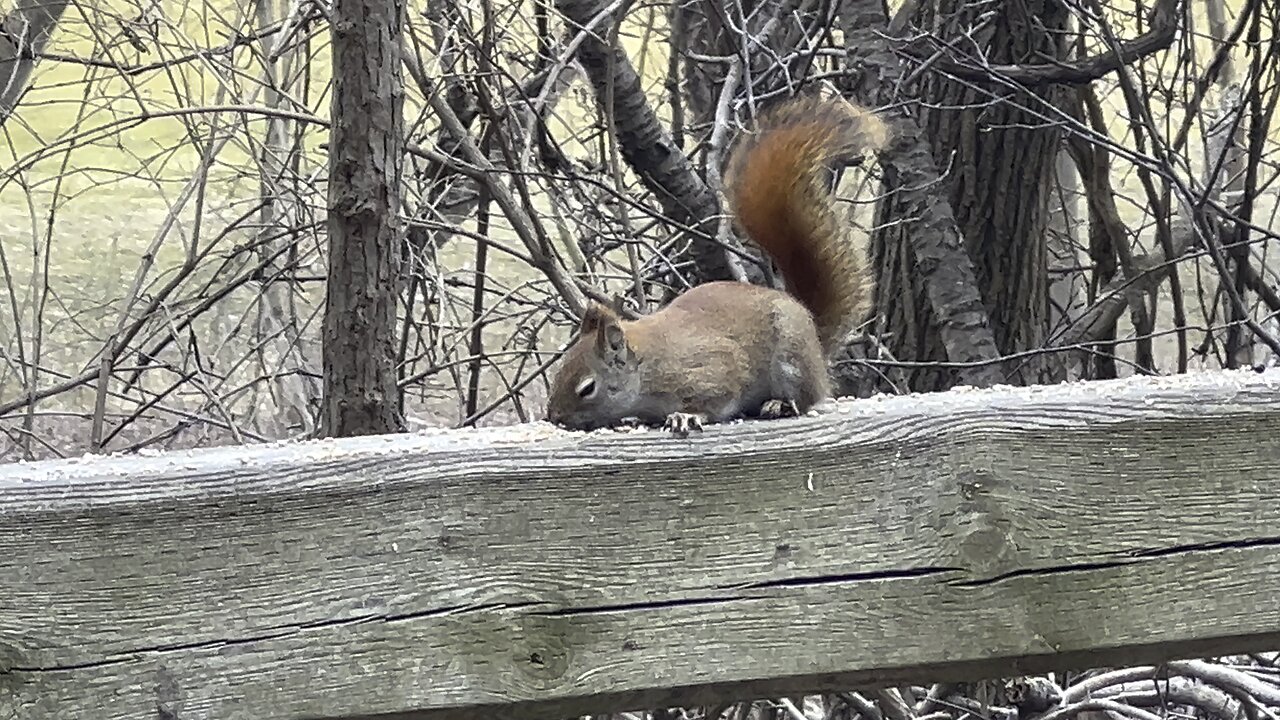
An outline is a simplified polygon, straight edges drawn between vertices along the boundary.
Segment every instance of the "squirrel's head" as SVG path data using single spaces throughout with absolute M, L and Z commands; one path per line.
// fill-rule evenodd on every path
M 553 381 L 547 407 L 547 419 L 551 422 L 572 429 L 586 430 L 615 425 L 630 414 L 639 393 L 640 378 L 636 353 L 628 342 L 621 318 L 605 305 L 593 304 L 584 312 L 577 341 L 566 350 L 561 366 Z

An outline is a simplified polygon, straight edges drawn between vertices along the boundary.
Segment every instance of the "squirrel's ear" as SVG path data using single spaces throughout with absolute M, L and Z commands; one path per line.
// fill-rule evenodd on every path
M 607 365 L 619 367 L 624 365 L 631 360 L 631 351 L 627 344 L 624 330 L 615 318 L 599 327 L 596 332 L 596 349 Z
M 607 307 L 598 303 L 592 302 L 584 311 L 579 330 L 580 334 L 584 336 L 596 333 L 599 328 L 611 323 L 617 324 L 617 316 Z
M 607 306 L 599 303 L 592 303 L 584 313 L 580 329 L 581 338 L 593 338 L 596 352 L 608 364 L 625 364 L 630 358 L 630 350 L 627 344 L 619 315 Z

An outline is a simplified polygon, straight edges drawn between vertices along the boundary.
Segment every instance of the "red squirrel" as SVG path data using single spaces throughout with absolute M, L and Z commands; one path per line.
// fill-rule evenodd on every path
M 606 305 L 592 303 L 582 318 L 577 341 L 568 348 L 552 384 L 546 419 L 569 429 L 595 429 L 633 421 L 662 426 L 680 435 L 707 424 L 742 417 L 774 418 L 801 414 L 830 396 L 828 361 L 869 308 L 873 285 L 860 247 L 851 241 L 836 211 L 826 171 L 829 162 L 881 149 L 889 139 L 886 125 L 875 113 L 841 99 L 803 96 L 785 102 L 760 116 L 759 131 L 738 141 L 730 154 L 725 185 L 734 217 L 747 236 L 770 256 L 786 282 L 790 293 L 746 283 L 721 280 L 695 286 L 655 313 L 628 322 Z

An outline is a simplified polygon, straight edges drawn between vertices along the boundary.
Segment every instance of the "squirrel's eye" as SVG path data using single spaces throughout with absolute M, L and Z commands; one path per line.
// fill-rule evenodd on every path
M 594 394 L 596 385 L 594 378 L 586 378 L 577 386 L 576 391 L 579 397 L 586 398 L 593 394 Z

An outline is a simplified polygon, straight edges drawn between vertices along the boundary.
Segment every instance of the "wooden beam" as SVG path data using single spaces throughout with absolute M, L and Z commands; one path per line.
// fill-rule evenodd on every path
M 962 679 L 1280 647 L 1280 370 L 850 400 L 810 418 L 716 426 L 684 440 L 656 431 L 569 433 L 538 425 L 0 466 L 0 718 L 310 718 L 547 717 L 915 680 Z

